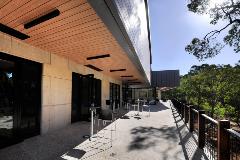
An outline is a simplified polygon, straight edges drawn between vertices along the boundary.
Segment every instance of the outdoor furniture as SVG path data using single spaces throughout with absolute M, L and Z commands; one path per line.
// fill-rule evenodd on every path
M 126 108 L 129 113 L 130 110 L 130 104 L 128 103 L 126 103 Z
M 94 104 L 90 105 L 93 107 L 90 107 L 91 117 L 90 133 L 90 135 L 86 135 L 82 136 L 85 138 L 89 138 L 90 142 L 92 137 L 93 139 L 94 129 L 94 118 L 96 115 L 96 110 L 101 107 L 94 107 Z
M 143 110 L 144 108 L 148 110 L 148 116 L 146 117 L 150 117 L 150 105 L 143 105 Z
M 118 112 L 113 112 L 112 110 L 106 109 L 101 109 L 101 110 L 98 116 L 98 128 L 99 130 L 100 122 L 101 120 L 102 122 L 103 127 L 106 127 L 107 125 L 107 123 L 114 123 L 114 127 L 115 129 L 113 130 L 112 127 L 113 125 L 111 125 L 111 136 L 110 140 L 111 146 L 112 148 L 112 142 L 113 140 L 112 135 L 112 131 L 113 131 L 115 131 L 115 135 L 116 135 L 116 127 L 117 129 L 116 124 L 117 126 L 116 121 L 116 119 Z M 107 129 L 103 129 L 104 133 L 103 132 L 103 137 L 101 138 L 105 139 L 105 130 Z
M 134 115 L 138 115 L 135 113 L 137 107 L 139 106 L 136 104 L 132 104 L 133 109 L 134 113 Z

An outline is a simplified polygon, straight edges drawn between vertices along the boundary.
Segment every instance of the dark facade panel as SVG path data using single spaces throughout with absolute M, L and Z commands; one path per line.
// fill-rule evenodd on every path
M 150 86 L 151 70 L 150 66 L 151 58 L 151 50 L 149 25 L 147 0 L 87 0 L 88 2 L 93 8 L 104 23 L 123 49 L 127 54 L 130 59 L 144 78 L 145 84 L 146 86 Z
M 143 0 L 114 0 L 114 2 L 118 10 L 118 13 L 121 19 L 133 46 L 140 61 L 146 74 L 148 79 L 150 80 L 151 75 L 150 61 L 151 63 L 150 43 L 148 25 L 148 20 L 147 1 Z
M 164 71 L 152 71 L 151 81 L 152 87 L 158 87 L 162 88 L 163 87 L 167 87 L 171 88 L 176 87 L 180 85 L 180 77 L 179 70 L 166 70 Z

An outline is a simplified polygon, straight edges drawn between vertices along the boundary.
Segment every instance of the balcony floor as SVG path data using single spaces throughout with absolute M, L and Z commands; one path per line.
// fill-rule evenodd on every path
M 144 160 L 148 159 L 155 160 L 178 160 L 191 159 L 196 160 L 203 159 L 207 159 L 203 151 L 198 149 L 196 144 L 197 140 L 196 136 L 188 132 L 188 129 L 178 115 L 175 109 L 171 108 L 170 103 L 166 102 L 151 107 L 151 112 L 150 117 L 147 117 L 148 112 L 140 113 L 140 117 L 133 116 L 136 112 L 132 111 L 128 112 L 125 116 L 117 120 L 117 131 L 112 131 L 113 143 L 111 148 L 110 138 L 111 136 L 111 130 L 114 130 L 114 124 L 109 125 L 99 132 L 99 138 L 94 138 L 90 141 L 82 138 L 82 136 L 87 134 L 89 130 L 89 122 L 84 122 L 76 123 L 65 128 L 49 134 L 35 137 L 28 139 L 21 143 L 0 150 L 0 159 L 9 160 L 52 160 L 57 159 L 65 160 L 63 159 L 72 160 L 78 159 L 107 160 Z

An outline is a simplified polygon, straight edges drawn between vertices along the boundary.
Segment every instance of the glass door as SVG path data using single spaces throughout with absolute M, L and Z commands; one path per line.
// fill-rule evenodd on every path
M 81 75 L 76 73 L 72 73 L 72 104 L 71 121 L 73 123 L 79 121 L 80 121 L 81 110 L 80 105 L 81 107 L 81 98 L 82 100 L 81 93 Z
M 15 63 L 6 60 L 0 59 L 0 148 L 1 148 L 10 144 L 13 143 L 13 135 L 14 127 L 16 130 L 16 127 L 14 123 L 15 118 L 12 118 L 17 115 L 15 114 L 14 113 L 14 77 L 15 77 L 14 73 L 14 69 Z
M 110 83 L 110 105 L 111 109 L 117 109 L 118 107 L 119 105 L 120 107 L 120 85 L 112 83 Z
M 73 73 L 72 76 L 72 105 L 71 122 L 73 123 L 79 121 L 89 121 L 90 115 L 90 108 L 92 103 L 94 103 L 94 106 L 99 107 L 101 106 L 101 80 L 95 79 L 93 74 L 85 75 L 81 75 L 77 73 Z
M 19 105 L 20 109 L 20 113 L 19 131 L 20 135 L 23 139 L 34 136 L 40 134 L 40 124 L 41 102 L 41 74 L 42 76 L 41 64 L 29 61 L 24 63 L 19 63 L 17 66 L 19 69 L 16 75 L 18 80 L 17 81 L 17 94 L 16 105 Z
M 40 134 L 40 124 L 41 102 L 41 86 L 42 68 L 41 64 L 13 56 L 8 55 L 0 52 L 0 148 L 16 143 L 30 137 Z

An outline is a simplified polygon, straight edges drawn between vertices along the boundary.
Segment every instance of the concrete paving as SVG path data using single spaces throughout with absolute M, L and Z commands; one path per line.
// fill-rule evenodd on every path
M 174 108 L 171 108 L 171 103 L 167 102 L 152 106 L 151 107 L 150 118 L 147 112 L 140 112 L 140 116 L 134 116 L 138 112 L 132 111 L 128 112 L 126 115 L 106 127 L 102 126 L 103 129 L 90 140 L 81 137 L 89 133 L 89 122 L 76 123 L 65 128 L 49 134 L 35 137 L 28 139 L 23 142 L 13 146 L 0 150 L 0 160 L 55 160 L 76 160 L 80 159 L 99 160 L 145 160 L 149 159 L 154 160 L 187 160 L 191 159 L 196 160 L 205 160 L 207 158 L 203 151 L 198 149 L 196 144 L 197 140 L 197 136 L 189 133 L 187 126 L 183 122 Z M 96 120 L 94 124 L 98 124 Z M 117 127 L 115 128 L 115 122 Z

